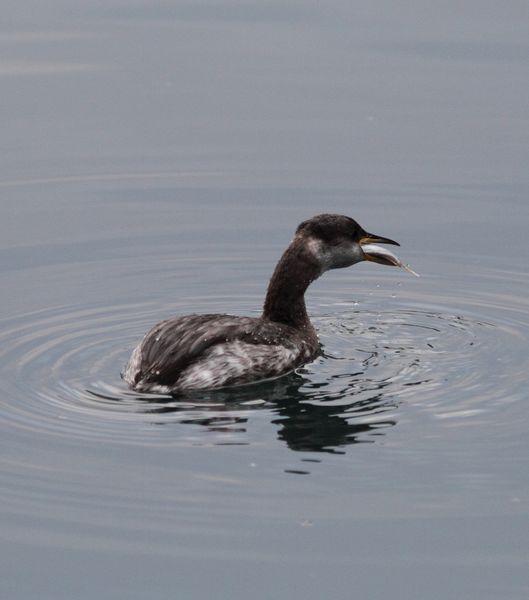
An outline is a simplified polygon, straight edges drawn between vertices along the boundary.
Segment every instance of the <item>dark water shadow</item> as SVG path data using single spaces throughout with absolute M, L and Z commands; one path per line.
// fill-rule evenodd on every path
M 377 436 L 384 435 L 383 429 L 396 425 L 397 421 L 394 417 L 396 401 L 384 393 L 385 382 L 373 383 L 371 395 L 362 394 L 360 389 L 355 392 L 354 386 L 344 386 L 342 395 L 333 395 L 332 400 L 325 394 L 326 383 L 316 384 L 301 374 L 293 373 L 271 381 L 234 388 L 187 394 L 165 400 L 158 397 L 155 404 L 144 396 L 138 398 L 137 411 L 146 415 L 155 416 L 182 414 L 176 423 L 203 427 L 213 432 L 245 433 L 247 429 L 247 424 L 255 412 L 265 410 L 271 412 L 271 423 L 277 426 L 277 437 L 295 451 L 337 453 L 344 453 L 347 445 L 362 443 L 374 443 Z M 174 425 L 175 421 L 161 418 L 149 420 L 156 425 Z

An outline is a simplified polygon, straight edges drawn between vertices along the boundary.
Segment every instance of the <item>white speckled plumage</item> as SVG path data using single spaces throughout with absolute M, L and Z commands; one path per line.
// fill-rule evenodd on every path
M 179 378 L 179 389 L 198 389 L 223 387 L 234 383 L 241 384 L 257 379 L 267 378 L 285 373 L 296 363 L 297 352 L 279 345 L 271 346 L 250 344 L 237 341 L 216 346 L 204 354 L 203 358 L 184 370 Z
M 272 323 L 263 323 L 261 319 L 223 315 L 190 315 L 185 317 L 178 317 L 160 323 L 151 330 L 134 350 L 122 376 L 126 383 L 138 391 L 169 393 L 241 385 L 259 379 L 266 379 L 284 374 L 309 359 L 317 351 L 317 339 L 312 328 L 304 331 L 311 344 L 302 339 L 296 344 L 297 336 L 290 326 Z M 178 352 L 185 348 L 185 353 Z

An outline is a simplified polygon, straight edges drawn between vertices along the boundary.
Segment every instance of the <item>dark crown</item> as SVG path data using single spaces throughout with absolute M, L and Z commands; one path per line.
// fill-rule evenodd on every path
M 341 238 L 358 239 L 364 232 L 361 226 L 353 219 L 344 215 L 332 214 L 321 214 L 313 217 L 301 223 L 296 230 L 296 234 L 298 234 L 315 237 L 324 241 L 329 242 L 335 239 Z

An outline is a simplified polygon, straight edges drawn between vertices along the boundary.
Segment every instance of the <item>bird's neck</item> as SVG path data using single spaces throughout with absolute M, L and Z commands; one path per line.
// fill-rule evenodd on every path
M 272 276 L 268 288 L 263 310 L 263 318 L 300 328 L 310 325 L 310 321 L 306 309 L 304 294 L 311 282 L 318 278 L 321 273 L 321 269 L 314 255 L 307 246 L 302 239 L 296 238 L 288 247 L 279 261 Z

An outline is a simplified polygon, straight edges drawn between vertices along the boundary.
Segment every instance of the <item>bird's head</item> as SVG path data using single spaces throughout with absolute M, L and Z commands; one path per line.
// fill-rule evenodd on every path
M 406 267 L 394 254 L 375 244 L 387 244 L 399 246 L 400 244 L 392 239 L 369 233 L 365 230 L 353 219 L 347 216 L 332 214 L 322 214 L 313 217 L 301 223 L 296 230 L 296 237 L 302 240 L 307 249 L 316 259 L 321 266 L 322 272 L 331 269 L 347 267 L 365 260 L 392 266 Z

